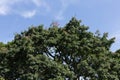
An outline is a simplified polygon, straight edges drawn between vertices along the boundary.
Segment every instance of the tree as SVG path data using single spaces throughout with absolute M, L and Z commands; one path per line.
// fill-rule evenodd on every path
M 50 28 L 46 29 L 43 28 L 43 24 L 37 27 L 32 27 L 25 31 L 20 33 L 21 34 L 16 34 L 14 40 L 7 44 L 5 48 L 5 52 L 1 50 L 0 57 L 2 63 L 3 61 L 4 65 L 0 64 L 2 67 L 0 71 L 2 77 L 9 80 L 21 79 L 24 80 L 36 80 L 40 79 L 45 80 L 65 80 L 63 79 L 67 78 L 70 80 L 79 80 L 79 77 L 82 76 L 85 78 L 89 78 L 88 77 L 92 80 L 118 80 L 120 79 L 119 75 L 120 75 L 119 67 L 120 63 L 119 56 L 119 49 L 114 55 L 110 50 L 110 48 L 113 42 L 114 42 L 114 38 L 109 39 L 107 38 L 108 34 L 109 33 L 105 33 L 101 36 L 98 31 L 95 33 L 90 32 L 88 27 L 84 25 L 82 25 L 80 20 L 77 20 L 74 16 L 64 27 L 60 27 L 57 25 L 51 25 Z
M 5 74 L 9 71 L 8 66 L 7 60 L 8 62 L 7 58 L 7 55 L 8 51 L 7 44 L 5 44 L 1 42 L 0 43 L 0 80 L 4 80 Z
M 96 76 L 98 80 L 105 79 L 109 79 L 109 77 L 106 77 L 106 76 L 108 72 L 109 68 L 108 68 L 110 64 L 109 61 L 109 55 L 110 51 L 109 50 L 111 45 L 114 41 L 114 38 L 108 40 L 107 37 L 107 33 L 104 33 L 103 36 L 101 36 L 98 34 L 96 34 L 96 35 L 91 32 L 87 31 L 88 29 L 89 28 L 85 26 L 80 24 L 82 22 L 73 17 L 70 21 L 65 27 L 61 28 L 54 27 L 50 29 L 53 34 L 49 34 L 51 35 L 49 39 L 48 39 L 50 47 L 55 51 L 53 51 L 55 55 L 54 54 L 55 61 L 59 62 L 63 64 L 64 63 L 68 65 L 71 71 L 73 71 L 76 77 L 75 80 L 81 76 L 88 77 L 90 77 L 92 79 L 96 79 Z M 104 71 L 105 77 L 104 77 L 103 73 L 100 73 Z M 52 40 L 49 40 L 50 39 Z M 106 69 L 108 70 L 105 70 Z
M 19 79 L 24 80 L 39 80 L 37 79 L 44 80 L 63 80 L 68 77 L 68 78 L 72 79 L 74 76 L 72 71 L 70 71 L 67 65 L 63 65 L 52 60 L 52 59 L 46 56 L 48 55 L 44 53 L 48 52 L 45 50 L 49 49 L 47 47 L 47 45 L 44 40 L 47 33 L 46 34 L 46 30 L 43 30 L 42 26 L 40 26 L 36 28 L 34 27 L 31 28 L 27 31 L 23 32 L 20 34 L 16 34 L 15 38 L 12 42 L 7 45 L 8 49 L 8 52 L 6 57 L 7 59 L 8 70 L 3 77 L 6 79 L 11 80 Z

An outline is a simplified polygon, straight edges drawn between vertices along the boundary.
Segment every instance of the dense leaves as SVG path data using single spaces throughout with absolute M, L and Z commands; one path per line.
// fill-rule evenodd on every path
M 120 58 L 119 60 L 120 54 L 120 50 L 118 50 L 114 53 L 111 52 L 110 49 L 111 46 L 114 41 L 114 38 L 110 39 L 107 38 L 108 34 L 106 32 L 102 35 L 100 35 L 98 31 L 95 34 L 89 31 L 89 27 L 86 26 L 81 24 L 81 21 L 77 20 L 74 16 L 64 27 L 58 27 L 58 25 L 52 24 L 48 29 L 44 29 L 43 25 L 41 25 L 37 27 L 32 27 L 25 31 L 20 33 L 21 34 L 16 34 L 14 40 L 6 44 L 0 43 L 0 79 L 10 80 L 14 80 L 18 79 L 23 80 L 63 80 L 67 78 L 70 80 L 75 80 L 79 79 L 80 76 L 83 76 L 85 78 L 89 78 L 92 80 L 119 80 L 120 78 Z

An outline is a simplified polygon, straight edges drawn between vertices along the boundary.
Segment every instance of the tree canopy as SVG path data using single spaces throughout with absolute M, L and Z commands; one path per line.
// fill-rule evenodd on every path
M 120 78 L 120 58 L 119 60 L 120 54 L 120 50 L 118 50 L 114 53 L 110 51 L 110 48 L 113 43 L 115 38 L 108 39 L 108 33 L 104 33 L 103 35 L 100 35 L 98 31 L 95 33 L 89 31 L 89 27 L 85 26 L 86 25 L 81 24 L 81 21 L 76 19 L 74 16 L 64 27 L 61 27 L 57 25 L 53 24 L 47 29 L 45 29 L 43 25 L 38 26 L 36 27 L 32 26 L 27 30 L 15 35 L 14 40 L 5 44 L 1 42 L 0 45 L 0 80 L 17 80 L 15 79 L 22 80 L 65 80 L 66 78 L 69 80 L 79 80 L 79 77 L 82 76 L 86 79 L 88 78 L 91 80 L 119 80 Z

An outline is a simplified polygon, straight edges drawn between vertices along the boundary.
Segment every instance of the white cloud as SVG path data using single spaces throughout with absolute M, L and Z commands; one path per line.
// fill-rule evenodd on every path
M 22 16 L 25 18 L 33 18 L 31 17 L 35 16 L 36 12 L 35 10 L 31 11 L 26 11 L 21 13 L 21 17 Z
M 45 10 L 43 11 L 47 11 L 51 9 L 50 8 L 48 4 L 46 4 L 48 3 L 43 0 L 10 0 L 12 1 L 8 0 L 0 0 L 0 15 L 3 16 L 1 15 L 15 14 L 23 16 L 25 18 L 30 18 L 34 16 L 35 15 L 36 15 L 37 10 L 41 10 L 39 9 L 44 8 Z M 26 5 L 29 6 L 31 7 L 26 8 Z
M 11 10 L 10 6 L 16 2 L 18 0 L 11 0 L 13 1 L 5 0 L 1 0 L 0 3 L 0 15 L 7 15 L 10 11 Z
M 57 9 L 57 11 L 53 9 L 51 9 L 50 3 L 46 0 L 10 0 L 12 1 L 8 0 L 0 0 L 0 16 L 4 15 L 13 14 L 19 15 L 25 18 L 29 18 L 33 17 L 38 14 L 40 15 L 45 14 L 49 15 L 47 14 L 51 11 L 52 14 L 55 14 L 52 16 L 54 16 L 56 20 L 62 20 L 64 19 L 64 15 L 63 15 L 67 8 L 72 5 L 72 6 L 77 4 L 79 0 L 62 0 L 56 1 L 60 4 L 59 8 L 60 6 L 60 9 Z M 55 5 L 54 7 L 56 7 Z M 56 13 L 53 13 L 54 12 Z
M 5 6 L 1 6 L 0 9 L 0 15 L 7 15 L 7 13 L 8 13 L 10 9 L 9 8 Z

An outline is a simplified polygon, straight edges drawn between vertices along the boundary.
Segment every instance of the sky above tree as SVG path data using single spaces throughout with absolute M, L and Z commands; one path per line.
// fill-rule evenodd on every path
M 49 27 L 52 22 L 57 22 L 61 25 L 58 26 L 63 26 L 74 16 L 78 18 L 76 19 L 81 19 L 83 24 L 89 26 L 91 31 L 94 32 L 97 30 L 98 30 L 102 33 L 104 32 L 108 32 L 110 38 L 112 37 L 116 37 L 116 41 L 112 47 L 111 50 L 114 51 L 120 48 L 120 25 L 120 4 L 119 6 L 120 0 L 79 0 L 10 0 L 0 0 L 0 41 L 5 42 L 5 43 L 12 40 L 15 34 L 25 30 L 32 25 L 37 26 L 43 23 L 45 28 Z

